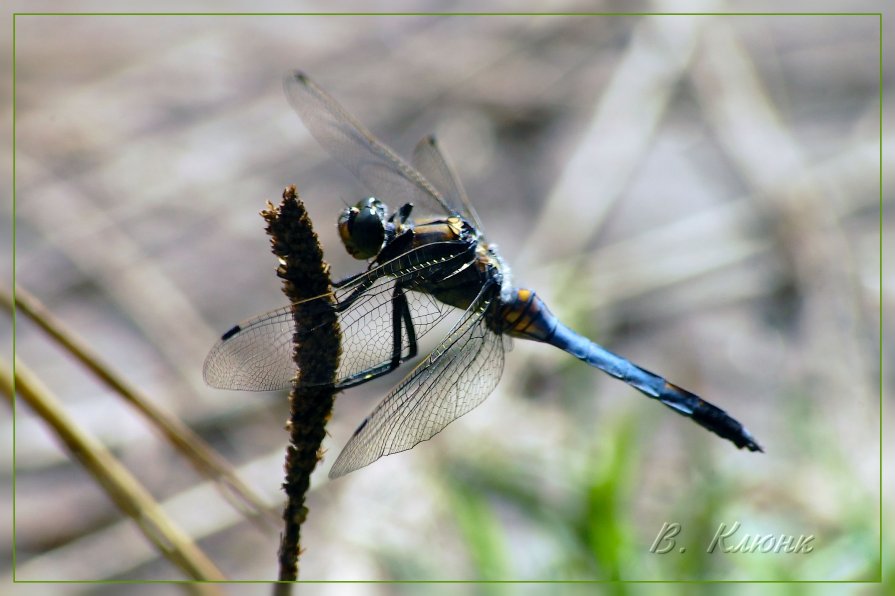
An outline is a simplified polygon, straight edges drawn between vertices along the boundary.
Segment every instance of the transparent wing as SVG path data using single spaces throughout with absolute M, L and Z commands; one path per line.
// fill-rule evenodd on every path
M 370 464 L 383 456 L 410 449 L 420 442 L 431 438 L 451 422 L 479 405 L 495 388 L 502 373 L 505 352 L 508 348 L 509 338 L 495 333 L 487 323 L 488 309 L 496 298 L 495 292 L 489 288 L 482 293 L 442 343 L 401 382 L 376 408 L 358 428 L 335 462 L 329 474 L 333 479 Z
M 466 264 L 471 258 L 468 244 L 452 242 L 429 244 L 404 254 L 353 279 L 334 292 L 335 306 L 329 296 L 321 296 L 301 303 L 329 312 L 335 307 L 342 335 L 342 354 L 337 372 L 337 384 L 357 384 L 366 380 L 366 374 L 391 364 L 394 352 L 395 287 L 401 286 L 416 338 L 409 337 L 404 320 L 400 326 L 400 362 L 411 357 L 414 344 L 454 309 L 424 291 L 431 279 L 442 279 Z M 203 372 L 207 385 L 224 389 L 264 391 L 288 388 L 296 374 L 293 356 L 294 344 L 301 344 L 302 338 L 314 333 L 316 328 L 297 329 L 290 305 L 261 315 L 233 327 L 213 347 L 206 359 Z M 302 379 L 309 384 L 316 384 L 315 379 Z
M 287 388 L 297 371 L 292 358 L 294 326 L 292 306 L 286 306 L 242 322 L 227 331 L 213 347 L 206 358 L 203 369 L 203 376 L 207 385 L 220 389 L 266 391 Z
M 413 166 L 430 182 L 443 193 L 443 197 L 448 206 L 473 224 L 479 231 L 485 232 L 481 222 L 464 189 L 456 171 L 441 148 L 434 135 L 428 135 L 422 139 L 415 148 L 411 158 Z
M 439 191 L 418 172 L 388 147 L 376 138 L 340 105 L 302 72 L 296 71 L 286 75 L 284 79 L 284 89 L 291 105 L 320 145 L 352 172 L 371 195 L 387 203 L 412 203 L 435 214 L 455 214 Z

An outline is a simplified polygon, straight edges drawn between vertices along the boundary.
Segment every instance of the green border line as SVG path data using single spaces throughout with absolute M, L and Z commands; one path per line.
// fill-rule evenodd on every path
M 11 365 L 12 375 L 12 412 L 13 416 L 12 425 L 12 447 L 13 463 L 12 486 L 12 572 L 13 582 L 16 583 L 17 560 L 16 493 L 17 495 L 16 466 L 17 457 L 16 450 L 17 441 L 16 426 L 17 417 L 16 382 L 16 339 L 17 335 L 16 322 L 16 223 L 16 171 L 16 105 L 17 101 L 16 84 L 17 80 L 16 69 L 16 14 L 12 16 L 12 50 L 11 54 L 12 66 L 12 140 L 13 144 L 12 159 L 12 235 L 12 294 L 13 298 L 12 315 L 12 361 Z
M 148 580 L 19 580 L 14 583 L 21 584 L 582 584 L 586 585 L 601 584 L 816 584 L 820 585 L 833 584 L 878 584 L 881 580 L 745 580 L 741 579 L 721 580 L 694 580 L 690 579 L 670 580 L 301 580 L 292 581 L 274 580 L 238 580 L 216 581 L 192 580 Z
M 884 576 L 883 559 L 883 429 L 883 272 L 883 132 L 883 27 L 882 12 L 879 16 L 879 158 L 879 250 L 880 255 L 879 264 L 879 394 L 880 401 L 879 406 L 880 410 L 879 423 L 879 550 L 880 559 L 879 580 L 881 584 Z
M 13 468 L 12 533 L 13 537 L 12 560 L 12 574 L 14 583 L 29 584 L 182 584 L 196 583 L 269 584 L 275 583 L 318 584 L 578 584 L 820 584 L 869 584 L 882 583 L 883 577 L 883 364 L 883 160 L 883 12 L 877 12 L 666 12 L 449 12 L 278 12 L 264 13 L 242 12 L 209 13 L 179 12 L 13 12 L 12 17 L 12 142 L 12 250 L 13 280 L 12 339 L 13 355 L 12 368 L 13 410 L 12 439 Z M 275 580 L 233 580 L 225 582 L 198 582 L 189 580 L 16 580 L 17 561 L 16 502 L 16 403 L 15 394 L 16 313 L 15 302 L 16 260 L 16 121 L 17 107 L 16 80 L 16 19 L 20 16 L 220 16 L 368 16 L 372 17 L 399 16 L 774 16 L 877 16 L 879 21 L 879 305 L 879 541 L 879 577 L 874 580 L 763 580 L 716 579 L 636 580 L 299 580 L 295 582 L 282 582 Z

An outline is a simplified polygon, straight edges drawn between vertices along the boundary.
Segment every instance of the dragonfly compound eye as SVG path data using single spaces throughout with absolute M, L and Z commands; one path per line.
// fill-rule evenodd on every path
M 338 228 L 341 239 L 347 250 L 354 258 L 366 260 L 375 257 L 380 252 L 385 240 L 385 224 L 386 210 L 384 205 L 378 200 L 374 198 L 368 198 L 347 209 L 343 210 L 339 217 Z

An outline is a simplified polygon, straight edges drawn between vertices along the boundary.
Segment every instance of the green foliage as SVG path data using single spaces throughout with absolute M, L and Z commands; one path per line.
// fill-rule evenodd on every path
M 590 449 L 579 458 L 556 458 L 564 464 L 548 468 L 533 464 L 533 460 L 513 463 L 499 460 L 499 456 L 446 458 L 436 483 L 444 499 L 444 527 L 458 539 L 470 572 L 466 579 L 489 581 L 523 580 L 602 581 L 609 592 L 626 595 L 633 587 L 624 580 L 681 581 L 688 583 L 666 585 L 663 593 L 693 593 L 712 586 L 693 585 L 692 581 L 759 580 L 787 582 L 829 578 L 867 580 L 878 576 L 878 532 L 873 515 L 867 515 L 864 491 L 850 498 L 848 485 L 834 500 L 842 509 L 832 513 L 832 520 L 848 520 L 848 533 L 839 524 L 817 539 L 818 548 L 808 554 L 707 551 L 708 543 L 721 522 L 749 521 L 748 528 L 774 528 L 776 532 L 803 533 L 805 528 L 822 528 L 825 522 L 799 509 L 796 496 L 790 504 L 781 499 L 770 509 L 766 501 L 777 496 L 753 494 L 749 478 L 720 464 L 714 452 L 704 446 L 712 437 L 686 436 L 689 474 L 679 480 L 682 488 L 665 514 L 685 529 L 676 543 L 685 549 L 662 554 L 649 552 L 650 544 L 661 525 L 639 515 L 639 502 L 649 469 L 649 444 L 640 450 L 653 418 L 637 408 L 615 420 L 601 420 L 599 437 L 588 438 Z M 396 580 L 440 577 L 435 570 L 438 553 L 403 553 L 402 572 L 387 564 Z M 478 585 L 477 593 L 503 594 L 509 586 L 495 583 Z M 786 584 L 785 594 L 813 593 L 812 584 Z M 828 470 L 843 465 L 831 450 L 820 450 Z M 652 495 L 647 500 L 662 500 L 666 495 Z

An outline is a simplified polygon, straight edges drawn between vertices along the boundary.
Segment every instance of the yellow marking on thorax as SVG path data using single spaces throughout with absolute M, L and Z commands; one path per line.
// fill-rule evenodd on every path
M 457 240 L 459 235 L 456 229 L 448 223 L 440 222 L 433 222 L 431 223 L 424 223 L 418 224 L 414 227 L 413 246 L 418 247 L 433 242 L 440 242 Z
M 461 218 L 454 216 L 448 218 L 447 225 L 451 230 L 456 237 L 458 237 L 462 234 L 463 224 Z

